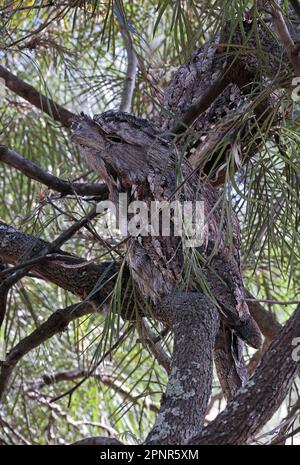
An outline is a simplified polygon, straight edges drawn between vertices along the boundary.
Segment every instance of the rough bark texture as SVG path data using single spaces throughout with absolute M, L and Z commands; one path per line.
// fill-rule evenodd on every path
M 284 399 L 300 368 L 300 361 L 293 360 L 292 353 L 294 348 L 292 344 L 294 338 L 300 335 L 300 306 L 298 306 L 293 315 L 278 335 L 277 339 L 271 344 L 251 379 L 247 383 L 228 404 L 226 409 L 209 425 L 188 443 L 193 444 L 244 444 L 251 441 L 256 433 L 263 427 L 276 411 Z
M 104 262 L 98 265 L 90 263 L 83 259 L 69 254 L 58 249 L 53 255 L 53 258 L 47 258 L 35 264 L 32 268 L 32 273 L 38 277 L 51 282 L 67 290 L 83 299 L 88 297 L 95 302 L 100 304 L 110 297 L 112 291 L 114 286 L 114 280 L 111 279 L 119 269 L 118 265 L 111 262 Z M 0 254 L 4 262 L 11 264 L 18 264 L 31 259 L 39 255 L 49 243 L 26 234 L 0 221 Z
M 166 390 L 163 396 L 161 407 L 154 426 L 146 440 L 146 445 L 161 444 L 185 444 L 199 429 L 203 423 L 211 391 L 213 368 L 213 349 L 216 335 L 219 325 L 219 319 L 217 310 L 208 299 L 195 293 L 177 294 L 169 298 L 163 305 L 169 307 L 167 310 L 173 315 L 174 346 L 171 372 Z

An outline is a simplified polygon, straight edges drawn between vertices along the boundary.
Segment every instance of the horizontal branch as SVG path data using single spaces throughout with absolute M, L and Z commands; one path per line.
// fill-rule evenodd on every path
M 119 269 L 118 265 L 113 262 L 103 262 L 97 265 L 93 263 L 88 262 L 84 259 L 59 250 L 55 255 L 55 259 L 47 260 L 47 266 L 40 263 L 36 263 L 31 270 L 34 276 L 51 282 L 79 297 L 82 299 L 88 298 L 97 304 L 101 304 L 110 297 L 114 287 L 114 277 Z M 29 260 L 35 257 L 50 244 L 47 242 L 24 233 L 0 221 L 0 256 L 6 264 L 16 264 L 23 260 Z
M 60 122 L 64 126 L 68 128 L 71 127 L 72 122 L 78 119 L 77 115 L 71 112 L 39 92 L 32 86 L 22 80 L 9 71 L 0 64 L 0 78 L 4 79 L 6 87 L 18 95 L 26 100 L 37 108 L 46 113 L 56 121 Z
M 71 195 L 75 193 L 80 196 L 96 196 L 103 200 L 107 199 L 108 195 L 107 187 L 105 184 L 93 183 L 74 183 L 63 180 L 42 169 L 30 160 L 23 157 L 13 150 L 5 146 L 0 145 L 0 161 L 5 163 L 21 172 L 31 179 L 35 180 L 60 193 L 63 195 Z

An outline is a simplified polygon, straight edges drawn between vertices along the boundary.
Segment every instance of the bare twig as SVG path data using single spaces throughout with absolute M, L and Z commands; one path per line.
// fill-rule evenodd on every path
M 80 369 L 68 371 L 63 371 L 48 375 L 46 374 L 39 380 L 32 381 L 27 384 L 27 389 L 39 389 L 46 386 L 59 382 L 66 381 L 73 381 L 79 378 L 84 378 L 89 377 L 97 379 L 100 382 L 122 396 L 124 400 L 130 401 L 133 404 L 137 404 L 140 400 L 141 396 L 131 394 L 122 384 L 117 378 L 112 375 L 107 374 L 107 373 L 99 368 L 89 376 L 89 371 L 84 369 Z M 156 413 L 158 412 L 157 406 L 151 403 L 146 403 L 150 410 Z
M 70 389 L 67 391 L 52 399 L 51 402 L 55 402 L 66 396 L 69 396 L 69 405 L 73 394 L 89 377 L 93 375 L 98 368 L 109 355 L 120 346 L 134 328 L 134 325 L 130 325 L 112 346 L 106 351 L 98 362 L 94 364 L 94 366 L 89 370 L 87 374 L 83 379 Z

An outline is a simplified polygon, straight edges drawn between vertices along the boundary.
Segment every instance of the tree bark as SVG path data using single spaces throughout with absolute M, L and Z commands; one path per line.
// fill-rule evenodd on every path
M 249 443 L 273 415 L 284 400 L 300 368 L 300 361 L 293 358 L 292 353 L 294 348 L 293 343 L 294 338 L 299 337 L 300 331 L 300 304 L 292 316 L 265 353 L 261 363 L 256 370 L 253 376 L 249 381 L 228 404 L 226 409 L 218 415 L 216 419 L 199 434 L 195 435 L 188 444 L 234 444 L 238 445 Z
M 164 311 L 171 312 L 173 317 L 174 345 L 172 360 L 172 365 L 167 387 L 162 399 L 161 407 L 154 426 L 146 440 L 146 445 L 163 444 L 186 444 L 203 423 L 210 395 L 213 371 L 213 349 L 216 335 L 219 325 L 219 319 L 218 312 L 214 305 L 205 297 L 195 293 L 180 294 L 172 295 L 162 306 Z

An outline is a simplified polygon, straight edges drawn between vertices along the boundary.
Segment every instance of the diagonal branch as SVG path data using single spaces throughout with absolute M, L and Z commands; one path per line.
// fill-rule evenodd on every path
M 114 287 L 115 277 L 119 269 L 118 264 L 113 262 L 103 262 L 97 265 L 93 263 L 88 262 L 84 259 L 59 250 L 53 260 L 48 260 L 46 268 L 42 263 L 38 262 L 31 269 L 34 275 L 39 278 L 49 281 L 76 295 L 82 299 L 89 298 L 99 305 L 110 297 Z M 19 263 L 20 259 L 25 260 L 29 260 L 35 257 L 50 244 L 47 242 L 19 231 L 19 230 L 0 221 L 0 255 L 5 263 L 12 264 Z
M 14 347 L 10 351 L 7 355 L 5 361 L 0 362 L 1 367 L 0 380 L 0 398 L 2 397 L 6 389 L 13 370 L 24 355 L 44 342 L 56 334 L 66 329 L 70 322 L 84 315 L 95 312 L 96 310 L 94 306 L 86 302 L 80 302 L 80 303 L 72 305 L 63 309 L 59 309 L 50 316 L 46 322 L 45 322 L 28 336 L 23 339 Z
M 18 95 L 26 100 L 37 108 L 46 113 L 56 121 L 60 122 L 64 126 L 68 128 L 71 127 L 71 123 L 77 120 L 78 116 L 61 106 L 51 99 L 40 93 L 35 88 L 19 78 L 9 71 L 0 64 L 0 78 L 4 79 L 5 83 L 5 86 Z
M 25 174 L 28 178 L 33 179 L 47 186 L 47 187 L 59 192 L 63 195 L 71 195 L 75 193 L 80 196 L 99 196 L 101 200 L 105 200 L 108 196 L 107 186 L 105 184 L 91 183 L 74 183 L 63 180 L 42 169 L 30 160 L 23 157 L 13 150 L 5 146 L 0 145 L 0 160 L 8 165 L 13 167 Z
M 97 215 L 96 210 L 93 209 L 83 217 L 60 234 L 56 239 L 39 251 L 39 253 L 30 260 L 8 271 L 11 271 L 10 275 L 0 283 L 0 327 L 1 327 L 5 314 L 8 291 L 14 285 L 29 272 L 36 263 L 42 263 L 46 259 L 51 259 L 51 253 L 55 252 L 79 230 Z

